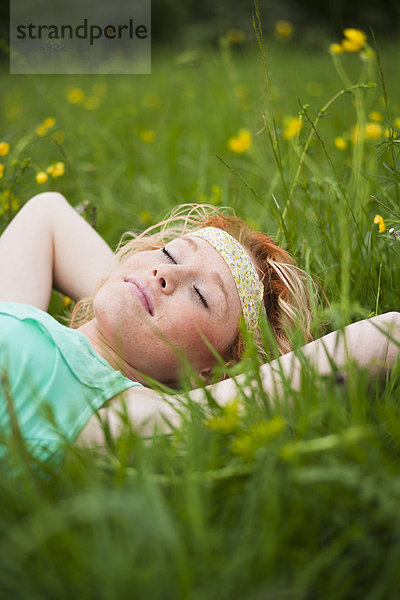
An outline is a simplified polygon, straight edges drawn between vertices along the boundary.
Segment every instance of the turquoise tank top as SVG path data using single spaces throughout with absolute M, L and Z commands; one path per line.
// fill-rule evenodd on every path
M 142 385 L 125 377 L 94 351 L 85 335 L 78 331 L 62 325 L 47 313 L 28 305 L 17 303 L 0 302 L 0 443 L 0 456 L 4 454 L 6 444 L 12 429 L 12 419 L 16 420 L 21 434 L 30 453 L 41 460 L 46 460 L 53 456 L 62 454 L 62 448 L 68 443 L 73 443 L 93 413 L 109 399 L 135 385 Z

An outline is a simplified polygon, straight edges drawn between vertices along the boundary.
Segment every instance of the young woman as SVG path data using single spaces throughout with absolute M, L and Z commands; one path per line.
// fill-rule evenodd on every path
M 293 327 L 300 329 L 305 343 L 304 353 L 321 373 L 330 373 L 333 361 L 339 368 L 345 364 L 347 354 L 379 375 L 390 369 L 397 355 L 400 336 L 399 313 L 389 313 L 345 328 L 345 335 L 335 332 L 311 343 L 311 313 L 307 279 L 288 254 L 264 234 L 253 231 L 238 218 L 225 215 L 207 206 L 180 208 L 165 221 L 122 245 L 115 254 L 60 194 L 49 192 L 33 197 L 15 217 L 0 239 L 0 431 L 20 435 L 26 440 L 33 455 L 43 459 L 59 454 L 65 440 L 83 445 L 103 442 L 103 429 L 98 416 L 106 415 L 112 434 L 118 435 L 121 405 L 125 406 L 134 427 L 150 436 L 156 427 L 166 430 L 167 422 L 178 425 L 180 400 L 174 393 L 161 394 L 145 386 L 153 379 L 171 388 L 177 387 L 185 365 L 189 365 L 205 382 L 209 381 L 218 356 L 228 365 L 240 360 L 245 345 L 239 327 L 241 319 L 254 337 L 265 360 L 271 359 L 272 353 L 262 346 L 260 323 L 266 316 L 281 358 L 263 365 L 260 373 L 264 390 L 272 396 L 281 394 L 283 378 L 289 377 L 293 387 L 298 387 L 301 368 L 299 360 L 292 351 L 287 333 Z M 69 328 L 59 324 L 46 312 L 53 287 L 77 301 Z M 222 404 L 232 400 L 244 379 L 240 376 L 208 386 L 215 400 Z M 203 402 L 206 396 L 202 387 L 188 393 L 191 400 Z

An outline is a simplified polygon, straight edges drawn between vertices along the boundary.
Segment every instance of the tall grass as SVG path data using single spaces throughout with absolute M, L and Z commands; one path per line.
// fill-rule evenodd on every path
M 398 368 L 383 382 L 375 382 L 351 363 L 346 384 L 334 375 L 325 379 L 305 367 L 300 392 L 288 389 L 282 406 L 272 405 L 260 389 L 222 409 L 187 406 L 180 429 L 170 436 L 157 435 L 150 443 L 139 438 L 128 424 L 121 438 L 110 443 L 103 454 L 69 446 L 63 463 L 34 464 L 17 449 L 2 458 L 0 484 L 0 598 L 156 598 L 227 599 L 385 599 L 397 597 L 399 587 L 400 531 L 400 432 Z M 317 306 L 317 320 L 328 328 L 398 307 L 399 273 L 399 243 L 387 230 L 398 226 L 399 190 L 398 144 L 400 108 L 395 44 L 381 44 L 380 51 L 386 94 L 376 57 L 362 63 L 358 55 L 313 54 L 296 47 L 280 48 L 270 41 L 263 42 L 269 81 L 265 92 L 265 67 L 255 46 L 239 51 L 222 40 L 220 50 L 155 56 L 152 77 L 2 77 L 7 86 L 2 137 L 11 144 L 2 181 L 1 226 L 27 197 L 45 189 L 57 189 L 91 218 L 110 244 L 115 244 L 123 230 L 144 227 L 178 202 L 204 201 L 232 206 L 253 225 L 265 230 L 289 248 L 320 285 L 329 301 Z M 65 162 L 66 174 L 39 187 L 34 175 L 54 161 Z M 228 139 L 247 127 L 252 135 L 251 147 L 240 155 L 228 150 Z M 382 135 L 374 140 L 364 134 L 371 110 L 382 113 Z M 98 99 L 98 109 L 85 108 L 85 100 L 72 104 L 66 97 L 72 87 Z M 286 117 L 299 117 L 303 123 L 298 135 L 285 135 Z M 57 121 L 47 135 L 35 135 L 35 127 L 49 116 Z M 251 353 L 241 368 L 254 378 L 256 359 Z M 379 212 L 388 229 L 380 234 L 373 218 Z M 348 146 L 339 151 L 333 138 L 343 137 Z

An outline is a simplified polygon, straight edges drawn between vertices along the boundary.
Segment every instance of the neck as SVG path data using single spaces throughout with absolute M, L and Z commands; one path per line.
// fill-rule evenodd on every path
M 145 385 L 144 380 L 132 365 L 127 362 L 120 353 L 119 353 L 110 345 L 105 337 L 98 329 L 96 319 L 91 320 L 77 329 L 86 336 L 93 350 L 107 361 L 114 369 L 119 371 L 126 377 L 133 381 L 141 383 Z

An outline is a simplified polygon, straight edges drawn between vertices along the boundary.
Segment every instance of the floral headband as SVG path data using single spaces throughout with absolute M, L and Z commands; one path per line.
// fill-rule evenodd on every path
M 259 323 L 260 311 L 264 309 L 263 300 L 263 294 L 264 290 L 254 265 L 249 256 L 240 243 L 228 233 L 221 229 L 213 227 L 206 227 L 184 235 L 187 237 L 198 237 L 203 239 L 210 243 L 219 253 L 225 261 L 231 272 L 236 285 L 241 304 L 243 316 L 247 327 L 249 331 L 257 335 L 257 341 L 261 341 L 261 333 L 259 327 Z

